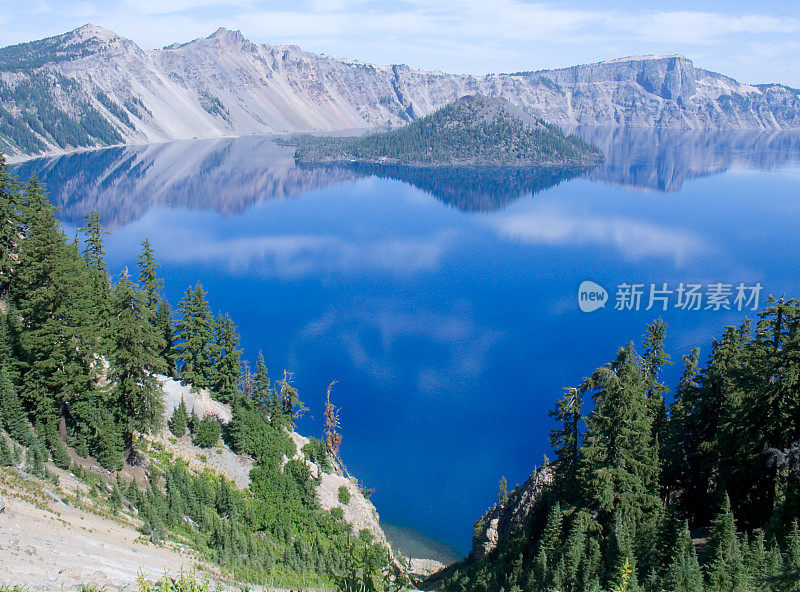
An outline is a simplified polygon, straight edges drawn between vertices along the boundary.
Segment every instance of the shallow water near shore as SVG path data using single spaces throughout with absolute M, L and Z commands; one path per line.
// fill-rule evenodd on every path
M 254 360 L 261 348 L 274 377 L 289 368 L 311 413 L 300 421 L 299 431 L 319 436 L 325 388 L 334 379 L 333 399 L 342 408 L 343 456 L 351 472 L 371 488 L 381 518 L 467 552 L 475 519 L 495 500 L 499 476 L 520 484 L 548 451 L 549 410 L 564 388 L 577 384 L 631 339 L 639 343 L 647 322 L 661 315 L 669 324 L 667 347 L 676 363 L 664 377 L 673 386 L 680 372 L 680 356 L 698 345 L 706 356 L 711 338 L 747 315 L 735 305 L 736 285 L 762 285 L 761 304 L 768 293 L 800 296 L 800 135 L 789 133 L 684 132 L 587 129 L 578 132 L 604 149 L 607 163 L 589 171 L 408 171 L 399 167 L 295 167 L 291 149 L 262 137 L 184 142 L 104 150 L 30 161 L 14 167 L 22 178 L 35 172 L 45 182 L 70 237 L 90 210 L 97 210 L 110 233 L 106 248 L 111 271 L 135 267 L 141 240 L 148 235 L 155 248 L 170 301 L 175 307 L 188 285 L 200 281 L 208 291 L 213 311 L 228 311 L 240 328 L 246 358 Z M 731 285 L 730 310 L 676 308 L 678 284 Z M 578 285 L 589 279 L 608 290 L 609 304 L 589 314 L 578 309 Z M 619 284 L 643 284 L 640 310 L 614 310 Z M 646 311 L 651 283 L 660 289 L 667 283 L 667 311 L 659 299 Z

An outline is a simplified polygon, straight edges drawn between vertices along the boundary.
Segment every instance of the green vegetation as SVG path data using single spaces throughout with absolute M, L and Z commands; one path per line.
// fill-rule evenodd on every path
M 186 409 L 185 403 L 182 398 L 181 401 L 176 409 L 174 410 L 169 424 L 170 430 L 175 436 L 180 437 L 185 436 L 188 425 L 189 418 Z
M 299 139 L 295 157 L 300 162 L 358 162 L 429 166 L 457 165 L 480 166 L 591 166 L 601 163 L 604 157 L 600 150 L 574 135 L 565 136 L 557 126 L 532 118 L 504 99 L 478 96 L 466 96 L 399 129 L 360 137 L 317 137 L 305 136 Z
M 91 455 L 112 472 L 149 454 L 148 485 L 141 489 L 135 480 L 126 483 L 119 472 L 114 483 L 96 475 L 88 493 L 91 500 L 74 499 L 76 505 L 89 504 L 112 516 L 130 504 L 138 510 L 142 532 L 156 544 L 169 540 L 190 544 L 204 556 L 233 572 L 241 580 L 277 586 L 376 590 L 401 585 L 404 579 L 391 564 L 386 549 L 365 532 L 354 534 L 340 513 L 321 510 L 314 490 L 318 482 L 306 461 L 295 459 L 297 450 L 288 430 L 305 408 L 286 371 L 279 381 L 271 381 L 262 355 L 253 376 L 243 371 L 237 329 L 227 314 L 212 319 L 202 285 L 189 288 L 174 320 L 163 295 L 152 245 L 145 239 L 139 259 L 139 286 L 125 269 L 111 281 L 105 259 L 103 228 L 96 213 L 89 214 L 80 238 L 68 243 L 41 185 L 33 177 L 23 187 L 0 159 L 0 430 L 0 465 L 19 464 L 24 454 L 27 472 L 51 482 L 55 477 L 46 464 L 51 461 L 89 482 L 88 474 L 68 462 L 67 445 L 83 456 Z M 251 487 L 243 490 L 213 472 L 194 472 L 145 436 L 162 430 L 164 417 L 162 395 L 155 375 L 167 372 L 196 388 L 209 388 L 212 396 L 231 405 L 233 418 L 224 436 L 236 453 L 252 455 Z M 169 424 L 175 435 L 184 435 L 189 424 L 195 442 L 204 447 L 219 445 L 222 427 L 215 416 L 188 418 L 183 402 L 173 413 Z M 332 467 L 326 446 L 313 439 L 306 450 L 327 471 Z
M 11 71 L 27 71 L 34 70 L 48 64 L 51 64 L 79 59 L 93 53 L 90 41 L 69 44 L 64 42 L 65 35 L 39 40 L 0 48 L 0 70 Z
M 36 70 L 27 74 L 25 78 L 13 83 L 0 80 L 0 104 L 12 104 L 19 108 L 19 112 L 13 113 L 0 106 L 0 140 L 6 145 L 6 149 L 13 147 L 25 153 L 34 154 L 45 149 L 44 139 L 62 148 L 117 144 L 122 141 L 122 136 L 91 104 L 89 99 L 74 80 L 48 70 Z M 78 107 L 77 113 L 71 114 L 59 108 L 58 93 L 66 94 Z
M 739 327 L 728 327 L 713 344 L 706 366 L 700 369 L 698 348 L 684 357 L 685 370 L 668 409 L 664 401 L 669 389 L 660 381 L 661 369 L 672 362 L 663 347 L 667 326 L 659 319 L 648 327 L 641 354 L 630 344 L 620 349 L 615 360 L 599 368 L 578 387 L 567 389 L 552 413 L 560 425 L 550 436 L 557 458 L 549 467 L 555 480 L 533 507 L 529 531 L 514 533 L 487 557 L 452 566 L 444 576 L 444 590 L 588 591 L 597 589 L 691 592 L 787 592 L 800 587 L 800 451 L 800 302 L 769 299 L 754 328 L 748 319 Z M 594 407 L 584 417 L 582 404 L 590 396 Z M 483 533 L 483 518 L 476 526 L 476 537 Z
M 344 484 L 338 488 L 338 500 L 341 504 L 346 505 L 350 502 L 351 498 L 351 494 L 348 488 Z
M 221 433 L 220 425 L 218 419 L 212 415 L 207 415 L 192 425 L 192 431 L 193 441 L 196 445 L 204 448 L 208 448 L 216 445 L 219 441 Z

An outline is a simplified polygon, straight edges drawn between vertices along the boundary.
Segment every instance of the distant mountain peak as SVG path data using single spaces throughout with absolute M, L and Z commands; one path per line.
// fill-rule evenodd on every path
M 100 26 L 92 24 L 86 24 L 68 33 L 71 38 L 81 41 L 94 40 L 98 40 L 104 42 L 108 42 L 121 38 L 115 32 Z
M 206 38 L 210 40 L 216 40 L 227 43 L 240 43 L 246 40 L 240 30 L 231 30 L 224 27 L 219 27 L 216 31 Z

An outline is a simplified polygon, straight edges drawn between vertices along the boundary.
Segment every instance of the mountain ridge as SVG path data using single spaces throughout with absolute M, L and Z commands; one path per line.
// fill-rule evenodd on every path
M 147 51 L 132 41 L 96 25 L 87 25 L 60 35 L 0 49 L 0 149 L 15 160 L 78 149 L 127 144 L 146 144 L 182 139 L 228 137 L 242 135 L 396 127 L 430 113 L 464 95 L 479 94 L 504 98 L 530 115 L 558 125 L 590 125 L 703 129 L 800 129 L 800 91 L 778 84 L 748 85 L 698 67 L 683 56 L 636 56 L 560 69 L 477 76 L 415 70 L 406 65 L 381 66 L 308 52 L 294 45 L 270 45 L 251 42 L 240 32 L 219 27 L 212 35 Z

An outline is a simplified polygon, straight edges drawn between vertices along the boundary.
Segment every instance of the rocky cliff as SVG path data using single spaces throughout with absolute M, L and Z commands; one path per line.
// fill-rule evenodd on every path
M 148 52 L 110 31 L 91 25 L 48 39 L 0 49 L 0 149 L 16 157 L 93 146 L 160 142 L 170 140 L 298 131 L 337 130 L 402 125 L 467 94 L 502 96 L 532 116 L 563 125 L 598 125 L 712 129 L 779 129 L 800 127 L 800 91 L 776 84 L 751 86 L 697 67 L 681 56 L 643 56 L 556 70 L 477 76 L 418 71 L 402 65 L 378 66 L 309 53 L 294 46 L 272 46 L 250 42 L 238 32 L 220 29 L 209 37 Z
M 506 501 L 497 504 L 488 511 L 476 524 L 472 550 L 469 556 L 469 560 L 478 560 L 487 556 L 503 542 L 507 541 L 515 534 L 528 534 L 531 526 L 531 519 L 544 494 L 553 481 L 553 475 L 551 466 L 545 465 L 533 471 L 531 475 L 522 485 L 515 488 L 509 495 Z

